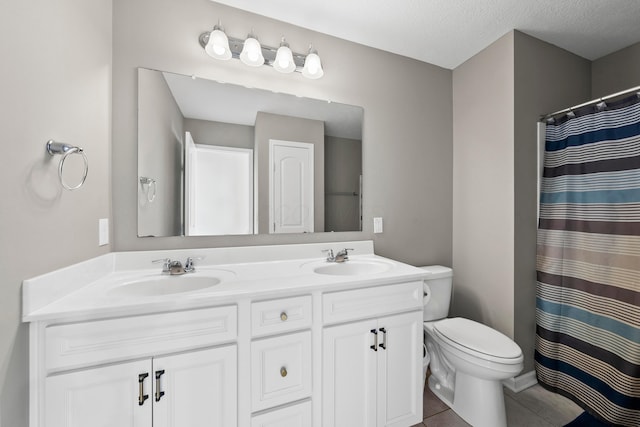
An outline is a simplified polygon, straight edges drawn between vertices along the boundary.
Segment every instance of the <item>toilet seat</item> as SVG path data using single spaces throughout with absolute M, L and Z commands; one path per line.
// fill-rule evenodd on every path
M 453 347 L 466 354 L 488 361 L 504 364 L 518 364 L 522 362 L 523 356 L 520 348 L 516 343 L 506 336 L 499 332 L 487 326 L 469 319 L 459 318 L 448 318 L 433 323 L 433 330 L 435 335 L 445 343 Z

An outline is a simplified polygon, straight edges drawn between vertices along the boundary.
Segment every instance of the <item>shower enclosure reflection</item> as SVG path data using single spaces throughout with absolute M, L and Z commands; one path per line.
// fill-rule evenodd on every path
M 227 235 L 270 233 L 302 233 L 332 231 L 361 231 L 362 203 L 362 131 L 363 109 L 359 107 L 271 92 L 170 73 L 139 68 L 138 76 L 138 176 L 154 180 L 155 197 L 149 198 L 149 185 L 138 182 L 138 236 Z

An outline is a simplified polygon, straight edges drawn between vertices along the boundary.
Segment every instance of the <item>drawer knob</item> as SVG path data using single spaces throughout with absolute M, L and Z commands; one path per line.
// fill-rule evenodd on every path
M 282 312 L 280 315 L 280 317 L 282 321 L 286 321 L 288 318 L 288 316 L 286 312 Z
M 287 371 L 286 367 L 281 367 L 280 372 L 282 378 L 286 377 L 288 372 Z

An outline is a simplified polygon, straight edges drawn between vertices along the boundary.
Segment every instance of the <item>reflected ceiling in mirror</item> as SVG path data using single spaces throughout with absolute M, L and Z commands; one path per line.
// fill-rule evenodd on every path
M 139 68 L 138 80 L 138 236 L 221 235 L 358 231 L 362 230 L 362 133 L 363 111 L 360 107 L 301 97 L 170 73 Z

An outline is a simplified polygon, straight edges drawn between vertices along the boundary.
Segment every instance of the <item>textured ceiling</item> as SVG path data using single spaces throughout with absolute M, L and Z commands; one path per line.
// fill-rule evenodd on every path
M 453 69 L 511 30 L 516 29 L 588 59 L 593 60 L 640 41 L 640 0 L 341 0 L 214 0 L 217 2 L 351 41 L 427 62 L 449 69 Z

